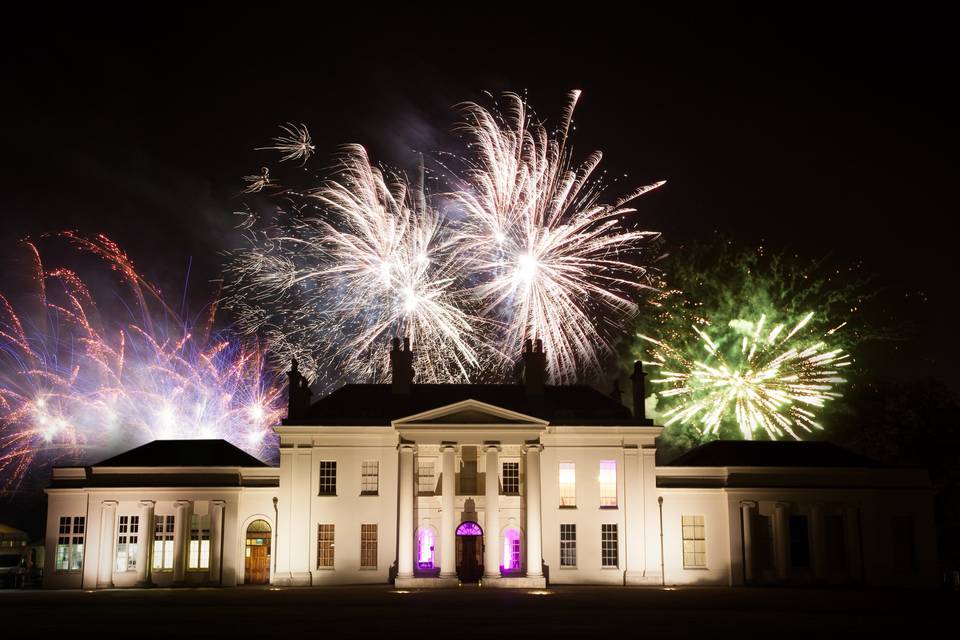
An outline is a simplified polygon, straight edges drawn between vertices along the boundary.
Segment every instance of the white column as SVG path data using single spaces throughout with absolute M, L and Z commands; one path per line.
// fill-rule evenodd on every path
M 155 522 L 155 502 L 151 500 L 145 500 L 139 502 L 139 521 L 137 567 L 137 581 L 136 586 L 141 587 L 152 586 L 151 579 L 151 552 L 153 545 Z
M 441 577 L 454 577 L 456 573 L 456 542 L 455 531 L 456 527 L 455 508 L 455 455 L 456 447 L 451 444 L 441 445 L 442 485 L 441 538 L 440 542 L 441 556 Z
M 191 505 L 189 501 L 181 500 L 174 503 L 175 515 L 174 543 L 173 548 L 173 578 L 174 584 L 183 584 L 185 576 L 190 527 Z
M 844 510 L 845 551 L 847 572 L 850 581 L 854 582 L 858 582 L 862 580 L 861 551 L 860 522 L 858 506 L 846 506 Z
M 113 588 L 112 578 L 114 558 L 114 543 L 116 535 L 116 519 L 117 501 L 108 500 L 102 502 L 101 517 L 99 568 L 97 583 L 97 588 Z
M 753 528 L 753 512 L 757 505 L 756 502 L 748 501 L 740 502 L 742 518 L 742 531 L 744 574 L 745 582 L 749 584 L 755 580 L 754 571 L 754 551 Z
M 524 447 L 526 462 L 526 475 L 525 479 L 527 520 L 526 525 L 526 576 L 531 577 L 542 577 L 542 535 L 540 454 L 543 448 L 541 444 L 531 444 Z
M 223 546 L 223 522 L 225 501 L 221 500 L 215 500 L 210 502 L 210 550 L 209 573 L 209 581 L 214 584 L 221 585 L 221 565 Z
M 664 579 L 661 569 L 665 563 L 665 559 L 662 554 L 660 519 L 661 506 L 658 501 L 658 494 L 656 484 L 656 449 L 651 447 L 640 450 L 643 491 L 644 517 L 644 547 L 645 553 L 643 582 L 649 584 L 660 584 Z
M 825 529 L 823 511 L 821 505 L 815 504 L 810 507 L 810 517 L 809 540 L 812 558 L 812 565 L 814 576 L 817 580 L 827 580 L 827 572 L 825 546 Z
M 486 459 L 485 488 L 484 549 L 484 579 L 494 579 L 500 577 L 500 536 L 499 513 L 499 456 L 500 446 L 496 444 L 486 444 L 484 448 Z
M 788 580 L 790 576 L 789 535 L 787 509 L 789 504 L 777 502 L 775 506 L 774 522 L 775 544 L 775 550 L 777 570 L 777 576 L 779 580 L 784 581 Z
M 413 578 L 413 569 L 414 545 L 413 539 L 414 517 L 414 460 L 415 444 L 400 444 L 399 449 L 399 503 L 398 526 L 398 578 Z
M 643 577 L 644 561 L 644 518 L 643 483 L 641 458 L 639 446 L 624 448 L 624 491 L 626 570 L 625 577 L 628 583 L 638 581 Z

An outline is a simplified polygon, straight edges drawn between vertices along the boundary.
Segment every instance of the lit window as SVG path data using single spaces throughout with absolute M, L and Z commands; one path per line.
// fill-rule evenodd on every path
M 418 494 L 433 494 L 436 487 L 434 471 L 434 460 L 425 460 L 421 459 L 418 463 Z
M 617 507 L 617 474 L 616 461 L 610 460 L 605 460 L 600 462 L 600 472 L 599 476 L 600 492 L 600 507 Z
M 319 489 L 319 495 L 336 495 L 336 485 L 337 465 L 337 461 L 320 461 Z
M 517 572 L 521 570 L 521 548 L 520 531 L 514 528 L 510 528 L 505 531 L 503 543 L 503 557 L 501 569 L 505 572 Z
M 374 495 L 378 494 L 378 485 L 379 461 L 362 461 L 362 472 L 361 493 L 367 495 Z
M 503 477 L 503 493 L 507 495 L 515 495 L 519 494 L 519 462 L 504 462 L 502 471 Z
M 576 532 L 576 524 L 560 524 L 560 567 L 576 567 L 577 561 Z
M 683 515 L 682 520 L 683 552 L 684 568 L 706 568 L 706 562 L 705 557 L 706 553 L 704 516 L 689 516 Z
M 378 528 L 377 524 L 361 524 L 361 568 L 377 568 L 378 544 Z
M 576 506 L 576 483 L 575 464 L 571 462 L 561 462 L 559 465 L 559 480 L 560 502 L 560 507 L 572 507 Z
M 335 528 L 335 524 L 318 524 L 318 537 L 317 568 L 334 568 L 334 550 Z
M 421 528 L 418 533 L 417 554 L 417 569 L 423 571 L 431 571 L 434 567 L 435 539 L 433 531 L 428 528 Z
M 618 531 L 617 524 L 601 524 L 601 563 L 603 567 L 618 567 Z
M 61 517 L 59 521 L 58 538 L 55 561 L 55 567 L 57 571 L 78 571 L 82 568 L 85 532 L 85 517 L 80 516 L 70 517 Z
M 172 570 L 173 566 L 173 544 L 174 536 L 175 516 L 171 515 L 155 517 L 152 569 L 157 570 Z
M 135 571 L 138 551 L 139 523 L 139 516 L 136 515 L 132 516 L 119 516 L 116 561 L 116 571 L 120 572 Z
M 202 570 L 209 569 L 210 549 L 210 519 L 209 515 L 204 516 L 194 515 L 191 518 L 191 530 L 188 554 L 188 568 Z

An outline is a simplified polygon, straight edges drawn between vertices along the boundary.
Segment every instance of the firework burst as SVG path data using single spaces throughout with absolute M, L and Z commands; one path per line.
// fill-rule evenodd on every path
M 0 478 L 8 489 L 19 485 L 29 474 L 55 462 L 81 463 L 159 438 L 224 438 L 258 456 L 269 456 L 273 437 L 271 426 L 281 418 L 281 387 L 266 369 L 263 353 L 256 341 L 238 341 L 212 331 L 215 309 L 212 305 L 198 322 L 186 322 L 165 303 L 158 290 L 143 279 L 125 253 L 104 235 L 89 238 L 69 233 L 61 234 L 82 251 L 95 254 L 119 274 L 132 299 L 122 302 L 131 313 L 125 320 L 107 311 L 75 271 L 66 268 L 46 269 L 34 244 L 25 242 L 34 260 L 38 313 L 24 317 L 7 298 L 0 296 L 0 357 L 3 361 L 0 383 Z
M 295 355 L 309 374 L 326 380 L 325 372 L 336 371 L 347 380 L 384 380 L 385 369 L 377 369 L 388 341 L 395 335 L 409 336 L 416 350 L 418 378 L 425 382 L 463 381 L 478 364 L 482 348 L 481 334 L 487 322 L 470 314 L 470 303 L 462 289 L 463 274 L 455 236 L 425 192 L 422 178 L 414 185 L 398 173 L 385 172 L 372 165 L 363 146 L 344 146 L 336 173 L 316 189 L 299 195 L 288 192 L 291 211 L 263 229 L 247 214 L 242 226 L 248 230 L 248 248 L 234 252 L 228 268 L 233 275 L 229 299 L 246 331 L 264 333 L 281 367 Z
M 280 161 L 295 160 L 301 160 L 301 166 L 305 164 L 313 154 L 315 150 L 310 134 L 305 125 L 298 125 L 291 123 L 280 126 L 283 134 L 273 138 L 274 145 L 256 148 L 256 150 L 271 150 L 280 152 L 282 156 Z
M 693 426 L 704 436 L 718 436 L 725 425 L 735 425 L 743 439 L 752 439 L 761 432 L 772 440 L 787 436 L 799 440 L 806 433 L 824 428 L 817 420 L 817 411 L 841 395 L 834 389 L 846 381 L 840 372 L 852 362 L 842 349 L 828 347 L 827 342 L 839 326 L 817 339 L 804 338 L 804 329 L 815 316 L 811 311 L 789 329 L 783 324 L 768 325 L 765 314 L 754 322 L 739 320 L 731 321 L 725 334 L 711 336 L 709 330 L 692 327 L 702 354 L 700 358 L 685 356 L 688 351 L 644 335 L 637 336 L 652 345 L 653 366 L 659 368 L 659 375 L 650 381 L 661 386 L 657 393 L 671 408 L 659 413 L 665 425 L 680 424 Z
M 515 94 L 503 95 L 501 108 L 492 111 L 471 102 L 462 107 L 463 121 L 460 128 L 470 148 L 460 186 L 451 196 L 464 209 L 460 235 L 476 283 L 474 291 L 483 304 L 483 311 L 501 319 L 505 330 L 498 336 L 502 351 L 509 351 L 528 338 L 541 338 L 547 348 L 549 373 L 555 382 L 569 382 L 601 371 L 603 360 L 622 321 L 636 310 L 636 299 L 648 286 L 643 254 L 657 233 L 634 228 L 628 217 L 636 210 L 627 205 L 643 194 L 664 185 L 663 181 L 641 187 L 610 203 L 601 200 L 606 185 L 597 170 L 603 156 L 599 151 L 589 154 L 582 163 L 573 164 L 568 138 L 579 92 L 572 92 L 558 128 L 552 133 L 532 118 L 523 99 Z

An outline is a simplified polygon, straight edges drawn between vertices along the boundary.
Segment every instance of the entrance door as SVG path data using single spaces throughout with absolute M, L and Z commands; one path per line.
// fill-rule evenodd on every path
M 270 577 L 271 539 L 271 529 L 269 523 L 263 520 L 257 520 L 250 524 L 246 532 L 245 549 L 245 561 L 244 584 L 268 584 Z
M 457 573 L 460 580 L 466 583 L 479 581 L 483 574 L 483 531 L 476 522 L 464 522 L 458 528 L 456 533 L 457 545 Z

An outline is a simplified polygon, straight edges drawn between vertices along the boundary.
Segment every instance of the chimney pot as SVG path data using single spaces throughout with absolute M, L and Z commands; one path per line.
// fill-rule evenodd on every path
M 641 421 L 646 421 L 645 410 L 645 400 L 646 396 L 645 383 L 646 374 L 643 369 L 643 363 L 637 359 L 634 364 L 634 371 L 631 376 L 632 386 L 633 407 L 634 419 Z
M 406 395 L 410 393 L 410 388 L 413 382 L 414 375 L 413 364 L 413 353 L 410 347 L 410 342 L 409 338 L 403 338 L 403 349 L 400 348 L 401 343 L 400 339 L 395 337 L 392 342 L 392 349 L 390 353 L 391 369 L 391 388 L 393 393 L 397 395 Z
M 536 339 L 536 348 L 535 350 L 533 340 L 527 339 L 524 344 L 524 348 L 522 353 L 523 367 L 523 378 L 526 391 L 528 395 L 542 395 L 543 393 L 547 375 L 546 368 L 546 357 L 542 347 L 542 340 Z

